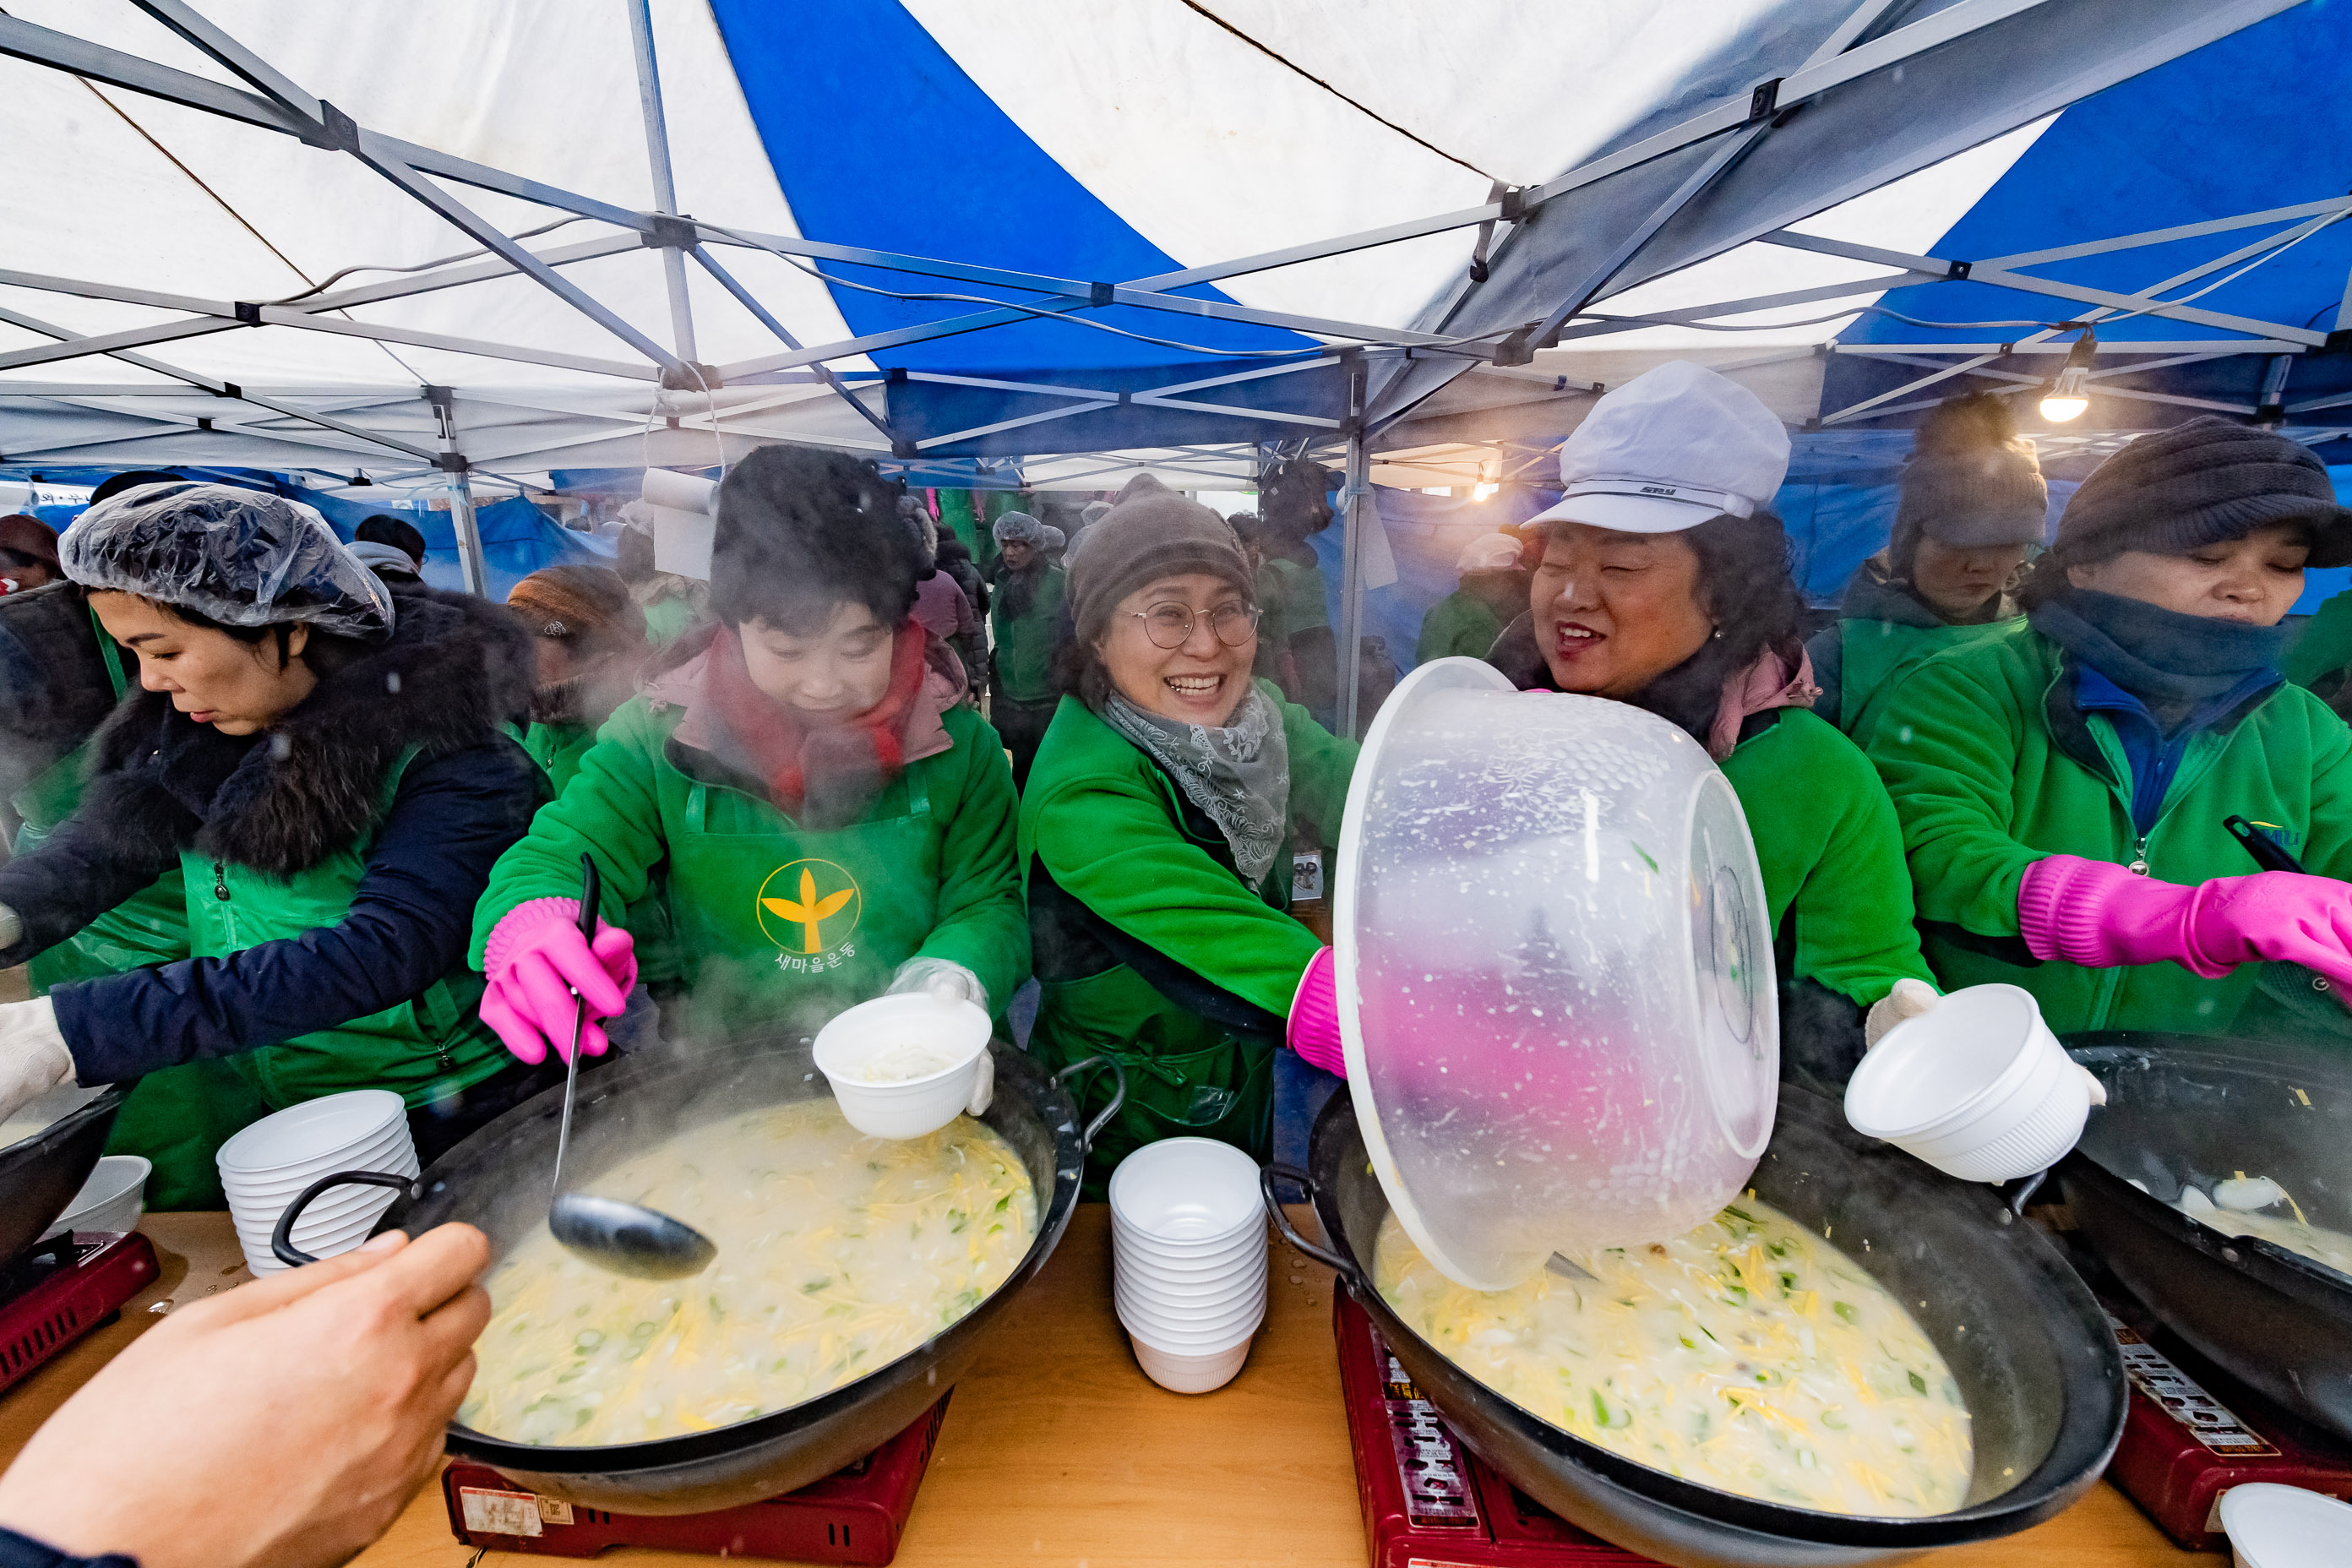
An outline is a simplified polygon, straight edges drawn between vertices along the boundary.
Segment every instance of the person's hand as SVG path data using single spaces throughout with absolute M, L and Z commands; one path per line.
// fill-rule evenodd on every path
M 548 898 L 520 904 L 499 921 L 485 947 L 487 984 L 478 1014 L 519 1060 L 534 1066 L 545 1059 L 551 1043 L 566 1061 L 580 1001 L 588 1005 L 579 1043 L 588 1056 L 603 1055 L 609 1047 L 605 1032 L 595 1020 L 622 1014 L 638 971 L 629 931 L 600 923 L 593 944 L 578 931 L 580 905 L 577 900 Z
M 1339 1016 L 1333 950 L 1327 946 L 1318 950 L 1303 973 L 1287 1019 L 1286 1040 L 1295 1052 L 1310 1065 L 1345 1079 L 1347 1068 Z
M 1942 998 L 1933 987 L 1915 978 L 1897 979 L 1888 995 L 1871 1006 L 1864 1018 L 1865 1051 L 1874 1048 L 1886 1033 L 1900 1024 L 1932 1010 Z
M 986 988 L 975 973 L 961 964 L 944 959 L 920 956 L 910 958 L 898 965 L 883 994 L 927 994 L 946 1001 L 966 1001 L 988 1011 L 989 1000 Z
M 2268 960 L 2299 963 L 2333 982 L 2331 992 L 2341 1002 L 2352 989 L 2352 885 L 2329 878 L 2280 871 L 2205 881 L 2198 887 L 2185 924 L 2197 951 L 2212 964 L 2232 964 Z
M 475 1281 L 489 1259 L 487 1238 L 470 1226 L 450 1224 L 412 1241 L 394 1231 L 346 1254 L 182 1307 L 121 1353 L 45 1422 L 0 1480 L 0 1525 L 73 1554 L 126 1553 L 145 1568 L 315 1568 L 346 1562 L 380 1536 L 440 1462 L 445 1427 L 470 1386 L 475 1366 L 471 1345 L 489 1317 L 489 1297 Z
M 52 999 L 47 997 L 0 1005 L 0 1120 L 5 1120 L 26 1103 L 73 1078 L 76 1067 L 56 1022 Z

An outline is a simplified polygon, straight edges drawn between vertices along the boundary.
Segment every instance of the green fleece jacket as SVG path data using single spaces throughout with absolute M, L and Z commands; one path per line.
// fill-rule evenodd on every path
M 2015 601 L 2001 594 L 1987 605 L 1980 620 L 1954 625 L 1896 583 L 1882 576 L 1875 561 L 1863 563 L 1849 581 L 1840 605 L 1840 619 L 1808 642 L 1814 678 L 1824 692 L 1812 710 L 1836 726 L 1860 746 L 1867 746 L 1889 696 L 1912 668 L 1950 647 L 1985 639 L 2020 623 Z
M 2333 698 L 2345 685 L 2348 669 L 2352 671 L 2352 590 L 2328 597 L 2301 627 L 2280 667 L 2289 679 L 2324 698 Z
M 469 960 L 479 968 L 488 934 L 505 914 L 530 899 L 579 897 L 581 853 L 593 852 L 602 876 L 604 919 L 619 924 L 625 910 L 642 900 L 665 865 L 671 839 L 681 832 L 698 778 L 707 785 L 707 830 L 714 835 L 802 834 L 748 779 L 725 773 L 711 756 L 670 740 L 686 710 L 672 705 L 656 713 L 640 697 L 624 705 L 604 727 L 561 798 L 539 810 L 529 833 L 499 859 L 477 910 Z M 931 910 L 929 934 L 913 952 L 956 962 L 977 974 L 998 1009 L 1029 975 L 1028 934 L 1013 865 L 1014 799 L 1010 773 L 994 731 L 968 709 L 953 707 L 940 715 L 951 749 L 914 763 L 881 793 L 866 819 L 887 819 L 906 813 L 910 781 L 919 775 L 929 800 L 928 858 L 939 868 L 934 878 L 906 863 L 875 878 L 863 893 L 868 900 Z M 712 922 L 741 924 L 753 917 L 749 899 L 740 910 L 672 910 L 681 934 Z M 700 952 L 684 953 L 689 983 Z M 684 897 L 674 879 L 667 884 L 672 900 Z
M 1504 629 L 1504 622 L 1486 600 L 1466 589 L 1459 588 L 1434 605 L 1422 622 L 1415 651 L 1416 663 L 1426 663 L 1441 658 L 1457 656 L 1484 658 Z
M 1741 741 L 1720 765 L 1741 802 L 1757 850 L 1772 928 L 1787 979 L 1810 979 L 1866 1008 L 1885 997 L 1901 977 L 1931 978 L 1913 921 L 1911 889 L 1904 874 L 1901 834 L 1894 807 L 1861 751 L 1822 720 L 1802 709 L 1781 709 L 1769 726 Z
M 2017 892 L 2026 867 L 2053 852 L 2126 865 L 2143 858 L 2149 876 L 2179 885 L 2255 872 L 2257 866 L 2221 825 L 2232 814 L 2249 818 L 2320 876 L 2352 877 L 2352 731 L 2312 694 L 2294 685 L 2272 688 L 2190 743 L 2145 841 L 2133 827 L 2129 768 L 2108 720 L 2074 705 L 2074 665 L 2053 641 L 2023 625 L 1987 641 L 1947 652 L 1920 666 L 1891 697 L 1869 750 L 1900 815 L 1929 961 L 1948 987 L 2001 981 L 2032 990 L 2054 1032 L 2132 1028 L 2210 1034 L 2230 1030 L 2255 989 L 2258 966 L 2245 965 L 2220 980 L 2204 980 L 2170 963 L 2092 970 L 2057 962 L 2034 964 L 2021 938 Z
M 1291 868 L 1286 846 L 1258 889 L 1243 882 L 1223 836 L 1197 832 L 1172 782 L 1147 755 L 1071 697 L 1062 700 L 1039 752 L 1021 807 L 1019 851 L 1023 867 L 1040 862 L 1061 889 L 1108 924 L 1276 1021 L 1286 1018 L 1304 970 L 1322 943 L 1286 911 Z M 1336 841 L 1358 746 L 1322 729 L 1305 710 L 1283 701 L 1278 689 L 1261 679 L 1257 688 L 1280 707 L 1289 753 L 1291 810 L 1318 824 L 1326 843 Z M 1076 978 L 1053 973 L 1058 955 L 1042 952 L 1040 979 Z

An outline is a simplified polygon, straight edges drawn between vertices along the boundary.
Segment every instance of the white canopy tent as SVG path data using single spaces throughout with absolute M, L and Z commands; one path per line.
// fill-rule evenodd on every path
M 2352 213 L 2350 197 L 2204 227 L 2264 226 L 2254 245 L 2128 293 L 2040 275 L 2042 262 L 2179 239 L 2175 231 L 1986 259 L 1933 253 L 2067 105 L 2288 8 L 2289 0 L 811 0 L 781 12 L 743 0 L 356 0 L 332 8 L 257 0 L 18 0 L 0 20 L 0 122 L 16 156 L 0 208 L 0 472 L 202 463 L 447 485 L 462 524 L 477 480 L 540 484 L 562 469 L 719 464 L 761 441 L 834 445 L 941 484 L 984 464 L 1037 485 L 1109 486 L 1145 468 L 1189 488 L 1245 487 L 1270 449 L 1344 455 L 1359 510 L 1378 462 L 1410 485 L 1494 479 L 1500 442 L 1559 435 L 1597 392 L 1667 356 L 1700 357 L 1750 383 L 1794 426 L 1822 419 L 1826 351 L 1885 289 L 1965 279 L 2049 297 L 2049 310 L 2174 319 L 2204 337 L 2132 345 L 2158 358 L 2301 354 L 2329 332 L 2157 299 Z M 1853 352 L 1919 359 L 1946 379 L 1952 346 L 1868 344 Z M 2035 328 L 2000 350 L 2064 353 L 2061 332 Z

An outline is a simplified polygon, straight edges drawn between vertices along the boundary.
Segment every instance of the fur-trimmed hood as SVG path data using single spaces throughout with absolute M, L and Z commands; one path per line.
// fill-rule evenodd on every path
M 527 714 L 535 671 L 530 637 L 503 607 L 476 596 L 417 587 L 398 592 L 393 638 L 324 678 L 308 698 L 271 731 L 251 737 L 227 737 L 177 712 L 167 694 L 136 690 L 118 707 L 100 731 L 92 784 L 80 809 L 126 835 L 187 845 L 230 862 L 283 877 L 308 868 L 363 836 L 373 824 L 386 773 L 411 746 L 429 759 L 499 742 L 502 725 Z

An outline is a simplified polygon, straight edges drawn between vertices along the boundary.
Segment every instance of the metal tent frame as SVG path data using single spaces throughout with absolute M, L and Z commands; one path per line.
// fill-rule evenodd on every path
M 1164 416 L 1180 434 L 1150 460 L 1224 481 L 1248 474 L 1267 445 L 1345 457 L 1342 665 L 1360 637 L 1372 449 L 1414 447 L 1416 416 L 1455 382 L 1449 415 L 1549 403 L 1570 423 L 1597 389 L 1537 362 L 1543 350 L 1655 326 L 1713 322 L 1933 280 L 1969 279 L 2087 307 L 2070 321 L 2154 314 L 2238 336 L 2129 346 L 2155 360 L 2097 372 L 2104 393 L 2179 402 L 2120 384 L 2135 372 L 2230 354 L 2272 355 L 2280 392 L 2294 357 L 2327 345 L 2330 333 L 2201 310 L 2166 293 L 2270 253 L 2352 213 L 2347 197 L 1973 263 L 1874 249 L 1795 232 L 1790 226 L 2287 8 L 2294 0 L 1858 0 L 1778 74 L 1768 58 L 1752 89 L 1702 107 L 1537 186 L 1497 189 L 1487 203 L 1363 232 L 1121 282 L 1055 277 L 735 228 L 677 213 L 647 0 L 627 0 L 655 205 L 637 212 L 380 133 L 307 90 L 182 0 L 131 1 L 246 85 L 243 89 L 0 14 L 0 54 L 204 111 L 352 157 L 468 237 L 488 257 L 287 302 L 213 300 L 1 269 L 0 284 L 163 310 L 167 321 L 83 336 L 14 310 L 0 318 L 50 342 L 0 353 L 0 372 L 104 354 L 166 379 L 167 386 L 0 381 L 0 411 L 28 401 L 90 415 L 89 437 L 5 459 L 79 463 L 201 441 L 206 455 L 264 452 L 445 476 L 471 585 L 484 581 L 471 516 L 470 473 L 636 451 L 626 462 L 698 465 L 767 440 L 797 439 L 870 452 L 887 466 L 1009 452 L 1086 452 L 1087 420 Z M 835 363 L 996 326 L 1115 306 L 1299 333 L 1308 344 L 1240 368 L 1149 386 L 841 370 Z M 581 392 L 241 386 L 175 366 L 145 352 L 179 340 L 266 325 L 419 346 L 602 377 Z M 1261 310 L 1181 291 L 1239 276 L 1471 228 L 1478 248 L 1457 281 L 1410 329 Z M 718 258 L 730 248 L 996 289 L 965 314 L 805 345 Z M 635 358 L 598 358 L 352 320 L 355 307 L 520 275 L 614 337 Z M 1755 239 L 1889 268 L 1856 281 L 1621 318 L 1594 310 L 1612 296 Z M 1837 426 L 1917 408 L 1908 395 L 1960 374 L 2031 386 L 2041 378 L 1992 366 L 2009 354 L 2065 353 L 2055 326 L 2009 343 L 1824 346 L 1930 372 L 1819 421 Z M 2268 224 L 2274 231 L 2219 258 L 2126 296 L 2041 278 L 2032 267 Z M 657 342 L 564 276 L 567 266 L 643 247 L 661 252 L 672 340 Z M 691 259 L 778 341 L 777 351 L 715 367 L 699 363 L 686 279 Z M 451 187 L 488 191 L 605 226 L 595 237 L 532 250 L 469 207 Z M 938 386 L 1001 394 L 1025 410 L 947 430 L 910 431 L 890 394 Z M 1234 421 L 1231 443 L 1194 439 L 1218 421 Z M 1353 730 L 1354 681 L 1343 681 L 1342 729 Z M 2352 328 L 2352 284 L 2335 331 Z

